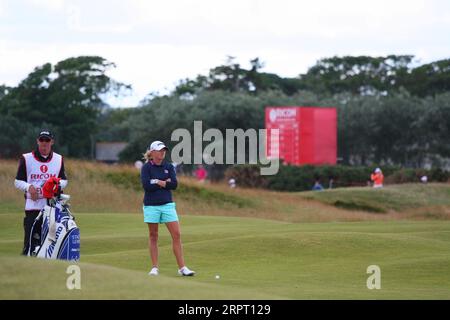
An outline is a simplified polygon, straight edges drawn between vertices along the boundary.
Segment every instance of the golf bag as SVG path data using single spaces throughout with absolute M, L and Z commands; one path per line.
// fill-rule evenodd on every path
M 70 197 L 69 195 L 61 194 L 59 188 L 59 192 L 51 198 L 47 200 L 47 205 L 43 208 L 34 222 L 31 230 L 28 256 L 35 256 L 39 258 L 69 260 L 78 261 L 80 257 L 80 236 L 79 229 L 69 209 L 68 201 Z M 35 237 L 36 232 L 40 227 L 40 237 Z

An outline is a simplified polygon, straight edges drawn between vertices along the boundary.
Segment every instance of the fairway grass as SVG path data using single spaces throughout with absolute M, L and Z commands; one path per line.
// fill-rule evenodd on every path
M 160 277 L 147 276 L 151 266 L 147 247 L 148 231 L 141 214 L 119 213 L 89 213 L 75 214 L 81 233 L 81 290 L 70 290 L 66 288 L 68 262 L 42 260 L 18 256 L 22 246 L 22 213 L 1 213 L 0 218 L 0 299 L 450 299 L 450 221 L 384 221 L 350 222 L 295 223 L 251 218 L 198 216 L 180 216 L 186 264 L 197 273 L 195 277 L 179 277 L 171 246 L 170 236 L 164 226 L 160 226 Z M 369 290 L 365 284 L 369 275 L 366 271 L 371 264 L 381 268 L 381 290 Z

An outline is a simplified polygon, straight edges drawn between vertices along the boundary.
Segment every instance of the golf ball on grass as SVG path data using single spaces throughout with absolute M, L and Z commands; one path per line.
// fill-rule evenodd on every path
M 221 276 L 217 275 L 216 274 L 215 279 L 220 279 L 220 277 Z

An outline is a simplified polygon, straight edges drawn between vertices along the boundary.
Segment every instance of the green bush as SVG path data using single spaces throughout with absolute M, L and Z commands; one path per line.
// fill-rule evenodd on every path
M 281 166 L 277 175 L 269 176 L 267 178 L 269 182 L 268 185 L 269 189 L 275 190 L 286 191 L 297 191 L 310 190 L 314 184 L 317 174 L 314 167 L 309 165 L 305 166 L 298 167 L 294 166 L 285 166 Z
M 400 168 L 391 174 L 386 177 L 385 182 L 388 184 L 413 183 L 417 182 L 421 182 L 421 177 L 427 176 L 429 182 L 446 182 L 449 180 L 450 174 L 448 171 L 443 170 L 440 168 L 433 168 L 429 170 L 425 169 Z
M 227 181 L 230 179 L 235 179 L 238 186 L 254 188 L 268 188 L 268 181 L 266 177 L 260 175 L 260 167 L 257 165 L 236 165 L 225 170 L 224 177 Z
M 429 181 L 444 182 L 450 181 L 449 180 L 450 176 L 450 172 L 442 170 L 441 168 L 432 168 L 429 172 L 429 176 L 427 177 L 431 180 Z
M 420 180 L 421 175 L 418 176 L 415 169 L 403 168 L 394 172 L 393 174 L 386 176 L 385 181 L 386 184 L 397 184 L 404 183 L 419 182 Z
M 441 169 L 430 169 L 432 170 L 402 168 L 394 166 L 372 166 L 368 167 L 358 166 L 327 165 L 321 166 L 305 165 L 301 166 L 281 165 L 277 174 L 272 176 L 260 176 L 260 168 L 258 165 L 240 165 L 229 168 L 225 173 L 226 179 L 232 178 L 236 179 L 238 186 L 249 187 L 264 188 L 281 191 L 304 191 L 311 190 L 316 180 L 319 180 L 325 189 L 330 187 L 335 188 L 357 186 L 366 186 L 370 181 L 370 176 L 376 167 L 380 167 L 385 177 L 385 184 L 409 183 L 420 182 L 420 178 L 426 174 L 429 182 L 445 182 L 449 180 L 450 173 Z

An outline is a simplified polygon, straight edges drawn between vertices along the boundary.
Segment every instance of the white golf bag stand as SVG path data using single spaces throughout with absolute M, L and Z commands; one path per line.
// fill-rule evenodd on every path
M 70 199 L 70 195 L 60 194 L 48 200 L 46 205 L 35 220 L 30 235 L 30 242 L 28 256 L 35 256 L 39 258 L 52 259 L 58 259 L 76 261 L 80 260 L 80 232 L 69 209 L 68 199 Z M 35 234 L 34 229 L 39 224 L 41 224 L 40 243 L 38 244 L 32 243 L 32 235 Z

